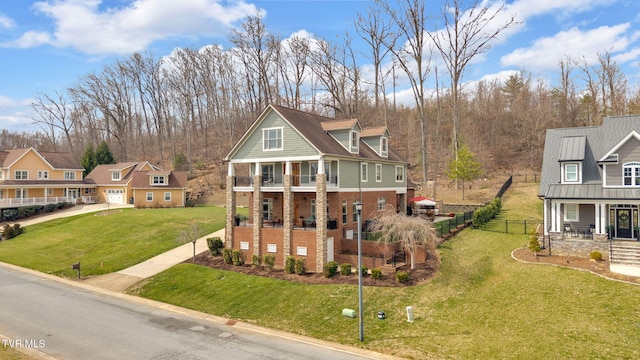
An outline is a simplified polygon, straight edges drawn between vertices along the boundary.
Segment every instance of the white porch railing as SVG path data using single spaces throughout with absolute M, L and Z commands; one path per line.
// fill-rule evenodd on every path
M 16 207 L 20 206 L 41 205 L 53 204 L 58 203 L 65 202 L 76 203 L 76 199 L 73 197 L 31 197 L 29 198 L 18 198 L 0 199 L 0 207 Z

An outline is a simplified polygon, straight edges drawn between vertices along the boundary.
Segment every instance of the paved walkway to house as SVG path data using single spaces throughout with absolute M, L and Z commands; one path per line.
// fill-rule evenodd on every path
M 122 292 L 131 286 L 142 280 L 148 278 L 187 260 L 192 259 L 194 254 L 193 243 L 189 242 L 180 246 L 135 265 L 117 272 L 106 274 L 85 279 L 81 282 L 113 291 Z M 208 249 L 206 238 L 218 236 L 224 240 L 225 229 L 220 230 L 197 239 L 195 250 L 196 255 L 209 250 Z

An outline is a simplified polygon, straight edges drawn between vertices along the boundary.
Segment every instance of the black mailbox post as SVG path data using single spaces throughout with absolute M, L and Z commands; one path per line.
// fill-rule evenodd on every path
M 78 272 L 78 279 L 80 279 L 80 262 L 78 262 L 73 264 L 72 263 L 72 268 L 73 270 L 77 270 Z

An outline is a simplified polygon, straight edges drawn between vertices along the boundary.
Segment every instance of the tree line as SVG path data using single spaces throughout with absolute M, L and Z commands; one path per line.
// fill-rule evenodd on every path
M 419 182 L 437 178 L 451 170 L 449 164 L 456 161 L 463 144 L 475 155 L 485 173 L 540 168 L 546 128 L 598 125 L 604 116 L 638 113 L 640 105 L 640 94 L 629 89 L 627 78 L 606 48 L 599 53 L 597 64 L 589 64 L 582 58 L 566 58 L 559 62 L 556 82 L 554 86 L 523 69 L 503 80 L 481 81 L 465 85 L 465 73 L 472 59 L 489 50 L 494 39 L 503 31 L 518 24 L 513 17 L 499 17 L 504 8 L 490 9 L 477 0 L 464 9 L 460 0 L 446 0 L 440 16 L 427 16 L 422 0 L 401 0 L 391 7 L 384 1 L 374 1 L 366 13 L 357 16 L 351 29 L 334 41 L 299 32 L 285 39 L 270 31 L 259 14 L 247 18 L 229 37 L 231 49 L 215 44 L 198 49 L 179 48 L 159 60 L 150 53 L 136 53 L 105 66 L 99 71 L 79 77 L 69 88 L 37 95 L 32 105 L 39 130 L 34 132 L 0 131 L 0 145 L 4 148 L 34 147 L 44 151 L 64 151 L 73 153 L 80 159 L 86 150 L 104 142 L 111 148 L 117 161 L 147 160 L 169 169 L 178 159 L 184 159 L 188 171 L 207 165 L 216 169 L 221 183 L 225 173 L 222 158 L 266 106 L 271 103 L 335 118 L 358 118 L 364 126 L 387 126 L 392 134 L 391 144 L 410 160 L 412 178 Z M 407 84 L 413 99 L 411 104 L 401 104 L 395 99 L 401 84 Z M 357 50 L 353 44 L 353 36 L 358 36 L 366 46 Z

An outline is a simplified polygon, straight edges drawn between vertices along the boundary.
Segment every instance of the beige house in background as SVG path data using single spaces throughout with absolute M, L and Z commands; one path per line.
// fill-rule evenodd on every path
M 131 204 L 137 207 L 184 207 L 186 200 L 187 176 L 185 172 L 164 171 L 146 161 L 99 165 L 83 179 L 84 169 L 71 153 L 41 152 L 31 148 L 0 151 L 0 210 L 35 205 L 44 205 L 65 202 L 76 203 L 95 203 L 108 202 L 114 204 Z
M 165 171 L 144 160 L 143 162 L 127 162 L 123 163 L 99 165 L 85 177 L 84 182 L 96 185 L 96 193 L 100 202 L 107 202 L 111 204 L 131 204 L 138 208 L 155 207 L 184 207 L 186 200 L 187 176 L 186 172 Z
M 0 208 L 12 208 L 31 205 L 43 205 L 64 202 L 82 202 L 89 203 L 96 202 L 96 188 L 94 184 L 84 182 L 82 176 L 84 170 L 80 163 L 69 153 L 39 152 L 32 148 L 0 151 Z

